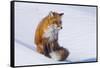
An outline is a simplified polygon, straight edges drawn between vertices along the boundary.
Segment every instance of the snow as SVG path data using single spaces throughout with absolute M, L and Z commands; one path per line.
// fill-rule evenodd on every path
M 58 61 L 56 61 L 52 59 L 50 59 L 36 52 L 36 49 L 35 51 L 36 45 L 34 43 L 34 38 L 35 30 L 38 24 L 41 20 L 44 17 L 49 14 L 50 11 L 56 11 L 61 13 L 63 12 L 64 14 L 62 18 L 63 29 L 61 31 L 60 29 L 59 38 L 59 44 L 65 48 L 69 50 L 70 54 L 68 58 L 69 61 L 74 62 L 81 62 L 92 61 L 96 61 L 96 7 L 92 7 L 78 6 L 60 5 L 43 4 L 25 3 L 16 2 L 15 5 L 15 64 L 16 66 L 25 65 L 30 65 L 47 64 L 64 63 L 70 63 L 67 61 L 62 61 L 64 62 Z
M 31 47 L 27 44 L 22 42 L 23 41 L 16 40 L 15 45 L 15 65 L 18 66 L 31 65 L 36 65 L 49 64 L 62 63 L 69 63 L 69 61 L 61 61 L 63 62 L 56 61 L 47 57 L 46 57 L 43 55 L 36 52 L 35 48 Z M 24 44 L 25 44 L 25 45 L 24 46 Z M 17 62 L 16 63 L 16 61 L 17 61 Z M 19 62 L 18 63 L 18 61 L 19 61 Z

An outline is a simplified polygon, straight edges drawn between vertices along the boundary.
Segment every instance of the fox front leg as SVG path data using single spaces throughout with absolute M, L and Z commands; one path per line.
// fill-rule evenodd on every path
M 43 54 L 48 57 L 50 58 L 49 54 L 50 52 L 50 46 L 49 42 L 47 38 L 43 39 L 43 45 L 44 53 Z
M 58 42 L 56 41 L 54 41 L 50 43 L 50 52 L 53 51 L 58 50 L 60 47 Z

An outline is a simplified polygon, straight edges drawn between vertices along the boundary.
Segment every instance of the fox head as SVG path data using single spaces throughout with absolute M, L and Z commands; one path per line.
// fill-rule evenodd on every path
M 61 19 L 64 14 L 65 13 L 61 13 L 53 12 L 51 11 L 49 14 L 49 24 L 54 26 L 58 29 L 62 29 L 62 23 Z

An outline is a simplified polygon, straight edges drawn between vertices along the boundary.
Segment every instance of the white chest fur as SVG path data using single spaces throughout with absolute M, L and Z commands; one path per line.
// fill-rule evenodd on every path
M 57 29 L 57 25 L 51 25 L 47 27 L 49 28 L 45 30 L 43 36 L 43 37 L 48 38 L 49 38 L 49 41 L 53 41 L 53 40 L 57 39 L 58 35 L 58 31 L 60 30 Z

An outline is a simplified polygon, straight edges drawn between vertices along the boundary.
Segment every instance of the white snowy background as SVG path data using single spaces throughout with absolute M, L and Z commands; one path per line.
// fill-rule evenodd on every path
M 36 52 L 35 49 L 36 45 L 34 43 L 34 36 L 35 30 L 40 21 L 44 18 L 43 17 L 47 16 L 50 11 L 56 11 L 60 13 L 63 12 L 64 14 L 63 18 L 62 19 L 63 24 L 63 28 L 59 33 L 59 42 L 60 46 L 62 46 L 68 49 L 70 53 L 69 57 L 67 58 L 72 62 L 83 62 L 92 61 L 96 61 L 96 7 L 77 6 L 65 5 L 58 5 L 44 4 L 28 3 L 24 3 L 16 2 L 15 5 L 15 64 L 16 66 L 23 65 L 34 65 L 47 64 L 64 63 L 69 63 L 69 61 L 62 61 L 64 62 L 55 61 L 44 56 Z

